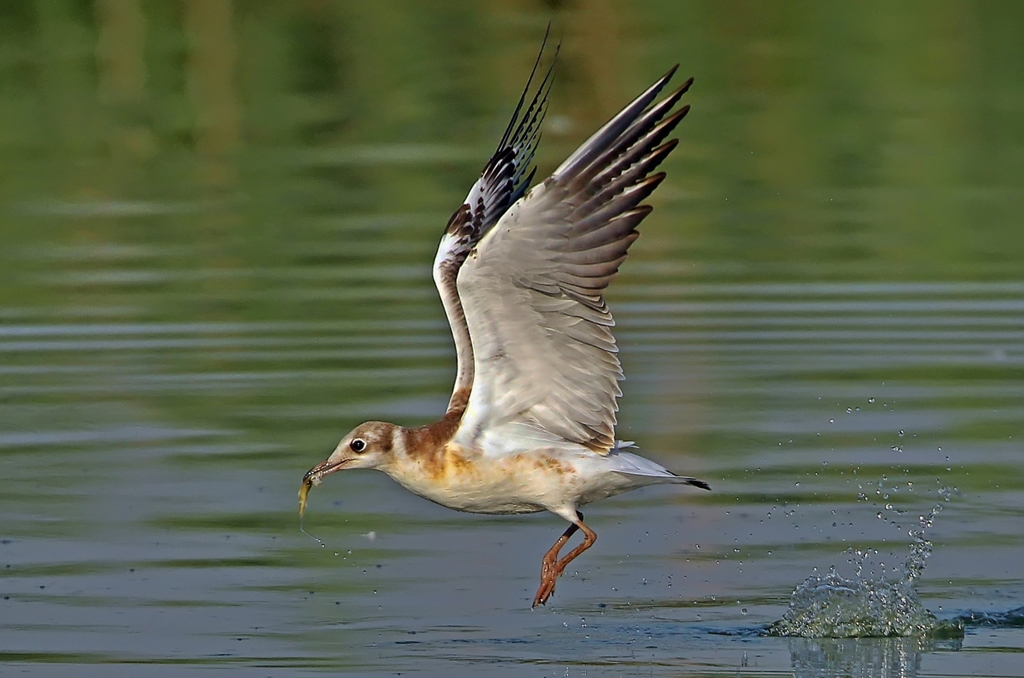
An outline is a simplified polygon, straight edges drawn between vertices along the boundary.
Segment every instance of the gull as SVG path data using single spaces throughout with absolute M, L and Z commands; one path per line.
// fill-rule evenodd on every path
M 302 515 L 309 489 L 331 473 L 353 469 L 377 469 L 415 494 L 454 510 L 485 514 L 519 514 L 549 511 L 571 523 L 542 558 L 541 581 L 532 606 L 546 604 L 566 566 L 595 543 L 597 535 L 584 521 L 580 506 L 634 489 L 660 483 L 686 484 L 709 490 L 707 482 L 675 474 L 659 464 L 629 451 L 634 443 L 616 440 L 614 432 L 623 376 L 612 331 L 614 323 L 603 295 L 638 235 L 637 227 L 653 208 L 643 202 L 665 178 L 664 172 L 652 173 L 677 145 L 678 139 L 665 140 L 690 109 L 674 107 L 693 82 L 692 77 L 658 103 L 653 103 L 678 69 L 677 64 L 589 138 L 541 183 L 529 188 L 537 168 L 531 168 L 551 87 L 554 60 L 526 105 L 544 50 L 543 43 L 527 84 L 496 151 L 445 228 L 433 265 L 433 275 L 455 342 L 458 375 L 444 416 L 432 424 L 411 428 L 374 420 L 359 425 L 343 438 L 328 458 L 305 473 L 299 494 Z M 578 530 L 583 532 L 583 542 L 560 558 L 560 550 Z

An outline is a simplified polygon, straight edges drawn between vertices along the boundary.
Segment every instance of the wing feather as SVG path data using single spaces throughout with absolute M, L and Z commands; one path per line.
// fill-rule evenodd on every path
M 474 379 L 474 359 L 472 341 L 457 287 L 457 275 L 470 252 L 511 206 L 524 195 L 537 169 L 531 166 L 540 136 L 540 130 L 547 108 L 547 98 L 550 91 L 555 58 L 524 111 L 524 106 L 543 56 L 548 36 L 546 32 L 531 74 L 496 151 L 484 167 L 479 178 L 472 186 L 464 202 L 450 218 L 434 260 L 433 276 L 453 334 L 458 362 L 457 376 L 448 407 L 448 414 L 458 413 L 465 409 Z
M 460 444 L 482 450 L 516 451 L 516 439 L 524 446 L 536 446 L 538 440 L 588 448 L 605 455 L 613 446 L 621 367 L 611 329 L 615 324 L 602 295 L 639 235 L 636 228 L 652 209 L 643 202 L 666 176 L 662 173 L 650 174 L 677 145 L 677 140 L 664 141 L 688 111 L 688 106 L 672 111 L 692 82 L 692 78 L 658 104 L 652 104 L 675 71 L 674 67 L 592 136 L 545 181 L 511 206 L 470 252 L 456 279 L 473 347 L 475 376 L 470 400 L 454 439 Z

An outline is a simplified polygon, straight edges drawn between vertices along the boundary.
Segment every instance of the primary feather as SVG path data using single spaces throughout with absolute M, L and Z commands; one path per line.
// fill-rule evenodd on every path
M 434 261 L 433 276 L 455 339 L 458 365 L 456 381 L 448 408 L 450 414 L 460 413 L 465 409 L 474 378 L 473 346 L 457 286 L 457 275 L 468 254 L 514 203 L 522 197 L 533 178 L 535 171 L 531 166 L 540 136 L 540 130 L 547 108 L 547 97 L 550 91 L 555 60 L 551 64 L 524 112 L 523 107 L 540 64 L 548 36 L 546 32 L 541 48 L 519 102 L 494 154 L 486 164 L 479 179 L 474 183 L 462 205 L 454 212 L 447 225 Z
M 467 448 L 511 452 L 545 441 L 560 447 L 582 446 L 604 455 L 613 447 L 621 369 L 611 328 L 615 324 L 602 295 L 638 236 L 636 228 L 652 209 L 641 202 L 663 181 L 664 173 L 650 174 L 675 147 L 676 141 L 664 141 L 689 109 L 672 110 L 692 82 L 692 78 L 657 105 L 651 105 L 673 75 L 674 67 L 591 137 L 548 178 L 517 201 L 469 248 L 456 276 L 456 293 L 462 310 L 473 359 L 471 393 L 454 441 Z

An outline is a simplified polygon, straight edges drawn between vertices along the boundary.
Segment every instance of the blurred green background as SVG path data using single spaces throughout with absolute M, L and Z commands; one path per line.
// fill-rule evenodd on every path
M 428 271 L 440 232 L 489 155 L 518 97 L 549 19 L 563 46 L 538 160 L 542 177 L 609 116 L 675 62 L 696 79 L 679 147 L 665 165 L 670 177 L 652 198 L 655 208 L 611 301 L 642 297 L 649 285 L 749 282 L 924 282 L 1020 280 L 1024 271 L 1021 186 L 1024 179 L 1024 4 L 1012 2 L 824 3 L 812 2 L 380 2 L 180 0 L 19 0 L 0 4 L 0 323 L 62 323 L 138 323 L 211 322 L 203 343 L 137 344 L 134 353 L 85 353 L 98 370 L 130 362 L 156 371 L 243 374 L 253 369 L 309 370 L 329 392 L 311 393 L 289 376 L 295 405 L 390 398 L 399 387 L 441 399 L 450 382 L 451 353 L 412 331 L 416 326 L 439 338 L 446 332 Z M 268 324 L 264 344 L 302 334 L 307 345 L 257 355 L 217 350 L 227 322 L 337 322 L 318 330 Z M 369 357 L 375 369 L 396 369 L 400 384 L 375 376 L 353 393 L 324 370 L 365 368 Z M 209 402 L 175 393 L 164 404 L 190 419 L 210 416 Z M 9 378 L 37 383 L 36 350 L 11 350 L 4 359 L 26 370 Z M 407 343 L 402 353 L 364 351 L 398 335 Z M 56 345 L 47 360 L 80 364 Z M 264 393 L 239 388 L 235 394 L 248 402 Z M 262 430 L 296 443 L 293 430 Z M 266 427 L 260 415 L 244 425 Z M 215 416 L 239 416 L 228 406 Z
M 671 179 L 658 194 L 657 244 L 643 254 L 685 279 L 1017 279 L 1024 270 L 1024 229 L 1020 228 L 1024 171 L 1024 5 L 1014 2 L 819 3 L 815 2 L 377 2 L 180 0 L 14 0 L 0 4 L 0 170 L 3 303 L 31 306 L 117 300 L 124 287 L 147 286 L 149 314 L 224 313 L 310 317 L 309 304 L 263 298 L 258 308 L 235 302 L 231 294 L 268 285 L 265 275 L 229 275 L 229 271 L 362 266 L 340 237 L 386 243 L 396 228 L 432 240 L 490 152 L 519 92 L 548 19 L 564 44 L 539 166 L 547 171 L 625 100 L 674 63 L 697 78 L 681 146 L 668 163 Z M 124 258 L 126 269 L 203 270 L 209 275 L 186 279 L 147 275 L 61 285 L 41 284 L 37 276 L 103 256 Z M 189 292 L 190 302 L 161 306 L 162 292 Z M 201 293 L 216 274 L 233 278 L 213 295 Z M 390 227 L 352 227 L 360 218 L 376 219 L 390 215 Z M 309 252 L 296 242 L 322 243 Z
M 428 270 L 439 234 L 496 143 L 525 80 L 548 21 L 563 46 L 538 161 L 542 177 L 619 107 L 675 62 L 696 79 L 679 147 L 665 165 L 670 177 L 651 199 L 656 208 L 611 300 L 643 299 L 653 285 L 789 282 L 971 283 L 1020 280 L 1024 271 L 1024 232 L 1020 220 L 1024 174 L 1024 4 L 1012 2 L 822 3 L 812 2 L 380 2 L 180 0 L 51 0 L 0 3 L 0 323 L 70 323 L 76 337 L 85 323 L 119 322 L 117 334 L 132 334 L 131 323 L 211 322 L 219 325 L 140 329 L 166 338 L 111 353 L 44 345 L 52 364 L 80 365 L 82 350 L 92 368 L 226 374 L 288 369 L 289 400 L 297 406 L 390 399 L 398 388 L 441 399 L 450 382 L 451 354 Z M 18 386 L 48 378 L 35 369 L 39 344 L 4 352 Z M 207 400 L 174 394 L 149 395 L 191 421 L 212 415 Z M 261 339 L 242 353 L 227 339 L 233 323 L 269 322 Z M 367 367 L 386 371 L 362 376 L 356 393 L 325 372 Z M 296 444 L 295 431 L 274 429 L 258 414 L 243 423 Z M 236 397 L 259 401 L 266 390 L 238 387 Z M 399 337 L 405 350 L 367 352 Z M 305 389 L 301 370 L 307 372 L 326 393 Z M 300 328 L 280 323 L 334 321 Z M 214 417 L 243 416 L 225 406 Z

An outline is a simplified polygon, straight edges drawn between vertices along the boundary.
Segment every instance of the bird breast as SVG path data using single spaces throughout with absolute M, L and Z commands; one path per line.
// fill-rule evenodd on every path
M 449 508 L 475 513 L 498 514 L 530 513 L 566 505 L 566 498 L 574 495 L 573 488 L 579 484 L 577 469 L 570 461 L 541 450 L 494 457 L 466 450 L 457 444 L 449 443 L 432 450 L 413 451 L 383 469 L 395 480 L 414 493 Z

